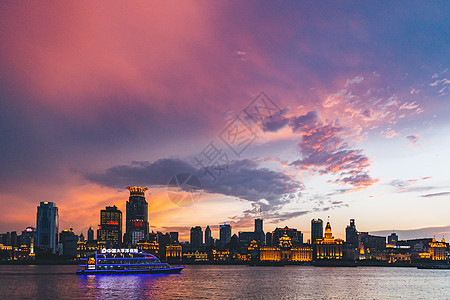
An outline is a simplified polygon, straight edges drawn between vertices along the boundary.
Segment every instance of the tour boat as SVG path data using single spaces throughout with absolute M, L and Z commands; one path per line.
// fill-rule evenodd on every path
M 168 263 L 163 263 L 154 255 L 141 252 L 137 249 L 103 249 L 98 253 L 92 254 L 86 259 L 88 263 L 79 265 L 83 269 L 77 270 L 77 275 L 102 274 L 150 274 L 173 273 L 180 273 L 184 266 L 179 266 L 171 267 Z

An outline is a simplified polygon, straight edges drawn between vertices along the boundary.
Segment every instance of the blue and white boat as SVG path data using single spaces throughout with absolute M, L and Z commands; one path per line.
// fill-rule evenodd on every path
M 100 274 L 143 274 L 180 273 L 184 266 L 171 267 L 168 263 L 163 263 L 154 255 L 141 252 L 137 249 L 102 249 L 100 253 L 96 253 L 91 255 L 86 259 L 88 263 L 79 265 L 82 268 L 76 271 L 78 275 Z

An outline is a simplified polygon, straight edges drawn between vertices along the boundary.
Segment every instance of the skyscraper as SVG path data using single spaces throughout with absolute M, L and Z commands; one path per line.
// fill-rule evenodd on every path
M 323 237 L 323 221 L 320 219 L 312 219 L 311 222 L 311 244 L 315 244 L 313 243 L 318 239 L 322 239 Z
M 231 225 L 223 223 L 225 224 L 221 225 L 220 226 L 220 236 L 219 241 L 221 246 L 224 247 L 226 244 L 230 242 L 231 238 Z
M 20 245 L 25 245 L 29 248 L 30 248 L 31 253 L 34 253 L 34 242 L 35 232 L 35 228 L 31 227 L 27 227 L 22 233 L 20 237 Z
M 263 220 L 259 218 L 255 219 L 255 232 L 263 232 Z
M 208 246 L 212 246 L 212 237 L 211 230 L 209 226 L 210 225 L 208 225 L 205 230 L 205 245 Z
M 116 206 L 107 206 L 106 209 L 100 211 L 100 223 L 99 228 L 97 232 L 97 240 L 105 241 L 107 246 L 111 247 L 116 246 L 122 243 L 122 211 L 118 210 Z
M 273 236 L 271 232 L 267 232 L 266 234 L 265 241 L 265 245 L 268 246 L 272 246 L 272 238 Z
M 265 235 L 263 229 L 263 221 L 261 218 L 257 218 L 256 220 L 255 218 L 255 226 L 254 237 L 253 237 L 256 241 L 260 243 L 264 243 L 265 239 Z
M 346 241 L 347 245 L 350 245 L 356 247 L 359 245 L 358 238 L 358 232 L 356 229 L 355 223 L 355 219 L 350 219 L 350 223 L 346 228 Z
M 126 202 L 126 232 L 124 238 L 124 242 L 130 245 L 134 246 L 138 241 L 143 240 L 147 240 L 149 236 L 148 209 L 148 205 L 145 199 L 145 191 L 148 189 L 144 187 L 131 186 L 126 188 L 130 191 L 129 201 Z
M 203 242 L 203 235 L 202 228 L 199 226 L 195 226 L 197 227 L 192 227 L 190 231 L 190 239 L 191 249 L 193 250 L 197 250 L 202 246 Z
M 179 237 L 179 233 L 177 232 L 169 232 L 171 243 L 176 243 L 176 245 L 179 241 L 178 238 Z
M 86 240 L 91 241 L 95 240 L 94 239 L 94 230 L 90 227 L 92 226 L 90 226 L 87 232 L 88 239 Z
M 55 254 L 58 246 L 58 236 L 59 224 L 58 209 L 54 203 L 50 202 L 40 202 L 40 206 L 37 207 L 36 234 L 36 240 L 35 247 L 41 251 L 45 251 L 50 253 Z

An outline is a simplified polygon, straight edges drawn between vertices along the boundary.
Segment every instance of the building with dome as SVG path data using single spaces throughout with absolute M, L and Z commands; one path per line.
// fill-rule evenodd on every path
M 315 248 L 314 254 L 314 258 L 317 260 L 342 259 L 343 247 L 343 239 L 335 239 L 332 235 L 331 226 L 329 221 L 325 228 L 325 233 L 323 239 L 317 239 L 314 244 Z
M 312 261 L 313 255 L 313 251 L 310 247 L 304 246 L 295 246 L 293 247 L 291 238 L 285 233 L 283 236 L 279 238 L 279 242 L 278 246 L 264 246 L 260 248 L 260 261 L 271 262 L 305 262 Z

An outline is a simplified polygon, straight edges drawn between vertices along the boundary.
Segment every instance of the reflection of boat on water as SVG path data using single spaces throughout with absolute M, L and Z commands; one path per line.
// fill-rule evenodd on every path
M 428 264 L 422 264 L 417 266 L 418 269 L 443 269 L 450 270 L 450 264 L 435 264 L 432 263 Z
M 94 274 L 150 274 L 173 273 L 180 273 L 184 266 L 171 267 L 168 263 L 162 263 L 155 255 L 140 252 L 136 249 L 102 249 L 101 253 L 95 253 L 87 258 L 87 263 L 79 266 L 83 269 L 77 270 L 77 274 L 81 275 Z

